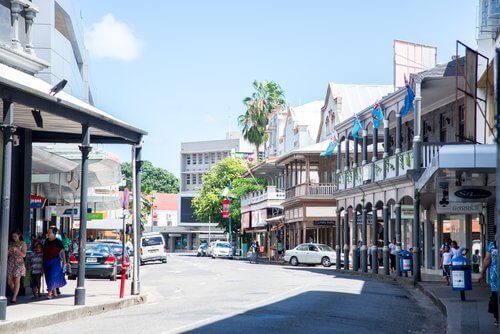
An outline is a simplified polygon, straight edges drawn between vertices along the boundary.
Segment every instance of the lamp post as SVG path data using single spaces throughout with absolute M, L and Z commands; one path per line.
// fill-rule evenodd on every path
M 221 194 L 221 196 L 223 199 L 222 203 L 223 205 L 222 218 L 226 218 L 228 219 L 228 223 L 229 241 L 232 247 L 232 231 L 231 210 L 231 199 L 235 199 L 231 192 L 232 187 L 230 182 L 224 189 Z

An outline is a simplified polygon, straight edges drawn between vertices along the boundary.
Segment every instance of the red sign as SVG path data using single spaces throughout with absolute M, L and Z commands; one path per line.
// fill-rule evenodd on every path
M 47 199 L 41 196 L 31 194 L 30 197 L 30 208 L 40 208 L 44 207 Z
M 222 202 L 222 218 L 229 218 L 230 213 L 229 209 L 229 205 L 230 203 L 229 199 L 224 199 Z

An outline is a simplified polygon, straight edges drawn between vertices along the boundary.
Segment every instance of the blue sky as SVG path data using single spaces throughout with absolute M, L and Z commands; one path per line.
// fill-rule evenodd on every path
M 438 46 L 438 62 L 448 61 L 455 52 L 455 43 L 457 39 L 475 48 L 477 1 L 468 0 L 377 1 L 308 1 L 276 0 L 233 1 L 203 0 L 162 1 L 80 0 L 83 20 L 87 32 L 91 64 L 91 76 L 96 104 L 107 112 L 149 132 L 145 140 L 144 158 L 178 175 L 180 142 L 225 138 L 225 132 L 238 129 L 236 119 L 244 110 L 241 100 L 252 92 L 251 81 L 256 80 L 275 80 L 285 89 L 286 101 L 293 105 L 325 98 L 327 82 L 369 84 L 392 84 L 393 72 L 393 40 L 397 39 Z M 123 160 L 130 160 L 129 148 L 110 146 L 106 148 L 119 154 Z

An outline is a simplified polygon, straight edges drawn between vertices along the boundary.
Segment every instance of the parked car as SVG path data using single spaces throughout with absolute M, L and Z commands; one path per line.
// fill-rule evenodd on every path
M 110 246 L 105 243 L 100 243 L 90 242 L 86 244 L 86 255 L 85 272 L 86 276 L 94 276 L 108 278 L 114 282 L 117 278 L 117 260 Z M 78 274 L 78 253 L 74 253 L 69 256 L 70 272 L 68 276 L 69 279 L 75 279 Z
M 198 248 L 197 253 L 197 257 L 203 257 L 208 255 L 208 251 L 209 245 L 205 243 L 202 243 Z
M 163 263 L 167 263 L 167 257 L 166 244 L 164 239 L 162 235 L 158 233 L 148 233 L 141 236 L 140 249 L 140 264 L 142 265 L 147 262 L 157 261 L 161 261 Z
M 329 246 L 322 244 L 308 243 L 304 243 L 306 244 L 301 244 L 291 250 L 287 250 L 285 253 L 284 260 L 294 266 L 301 264 L 321 264 L 325 267 L 329 267 L 337 261 L 335 250 Z M 342 255 L 341 260 L 342 262 Z
M 121 276 L 122 268 L 122 244 L 121 240 L 117 239 L 99 239 L 94 242 L 97 243 L 103 243 L 108 244 L 111 248 L 113 253 L 117 259 L 117 271 L 119 276 Z M 126 277 L 130 279 L 131 275 L 133 266 L 132 261 L 133 263 L 133 257 L 131 257 L 131 251 L 126 246 L 126 250 L 125 259 L 128 264 L 129 264 Z
M 232 248 L 229 242 L 220 241 L 216 241 L 214 245 L 212 251 L 212 255 L 211 253 L 212 258 L 221 257 L 231 258 L 233 257 Z

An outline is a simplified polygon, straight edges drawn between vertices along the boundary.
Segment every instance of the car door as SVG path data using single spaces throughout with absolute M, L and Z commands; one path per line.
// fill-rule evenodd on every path
M 308 263 L 307 260 L 309 259 L 307 259 L 309 251 L 309 248 L 307 244 L 303 244 L 303 245 L 298 246 L 296 250 L 296 255 L 299 262 L 300 263 Z
M 321 261 L 321 252 L 320 254 L 318 247 L 315 245 L 311 244 L 308 246 L 307 259 L 307 263 L 315 263 L 313 264 L 320 263 Z

